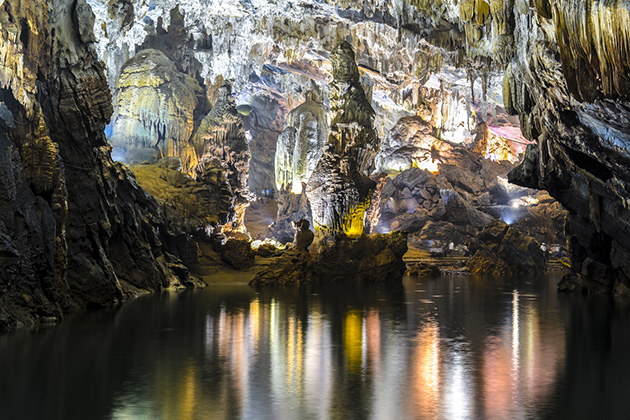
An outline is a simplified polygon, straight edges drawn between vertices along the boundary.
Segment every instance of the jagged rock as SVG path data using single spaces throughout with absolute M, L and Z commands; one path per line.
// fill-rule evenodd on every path
M 169 222 L 159 228 L 163 245 L 170 251 L 179 255 L 183 262 L 188 265 L 197 263 L 198 246 L 193 238 L 203 240 L 207 238 L 208 233 L 218 226 L 227 223 L 232 215 L 233 209 L 232 205 L 233 197 L 220 166 L 211 171 L 205 171 L 206 177 L 202 181 L 198 181 L 178 170 L 181 166 L 180 158 L 170 157 L 160 161 L 155 165 L 137 165 L 130 167 L 134 172 L 139 185 L 157 199 L 164 217 Z
M 273 244 L 269 243 L 262 243 L 257 249 L 257 253 L 264 258 L 267 258 L 272 256 L 278 252 L 278 250 Z
M 403 117 L 399 120 L 389 134 L 382 142 L 380 149 L 376 158 L 376 167 L 378 171 L 404 171 L 414 167 L 436 171 L 438 162 L 434 158 L 434 152 L 432 155 L 432 150 L 443 142 L 433 135 L 433 127 L 418 116 Z
M 297 222 L 294 222 L 293 225 L 295 229 L 295 234 L 293 244 L 293 248 L 299 250 L 306 251 L 312 243 L 314 238 L 314 234 L 309 228 L 310 224 L 308 220 L 302 219 Z
M 295 284 L 315 282 L 380 282 L 399 281 L 406 269 L 402 257 L 407 250 L 407 234 L 403 232 L 394 232 L 387 235 L 363 235 L 355 240 L 346 239 L 328 240 L 326 244 L 320 243 L 311 247 L 310 253 L 295 246 L 272 262 L 268 267 L 260 271 L 252 281 L 250 285 Z M 296 241 L 299 247 L 300 238 Z
M 282 243 L 290 242 L 293 238 L 294 234 L 293 222 L 297 222 L 302 219 L 312 222 L 312 215 L 309 201 L 305 191 L 298 195 L 285 191 L 280 192 L 276 221 L 265 230 L 260 236 L 266 238 L 273 238 Z
M 191 77 L 200 82 L 204 81 L 200 76 L 202 69 L 201 65 L 194 55 L 195 40 L 191 37 L 189 37 L 185 23 L 185 18 L 180 9 L 180 4 L 176 4 L 173 8 L 169 10 L 169 25 L 166 31 L 163 27 L 163 21 L 158 18 L 157 27 L 153 26 L 154 22 L 151 21 L 148 33 L 139 49 L 139 50 L 150 49 L 157 49 L 164 53 L 176 66 L 179 72 L 183 73 Z M 199 111 L 199 115 L 204 115 L 210 110 L 203 108 L 209 105 L 205 97 L 205 91 L 198 95 L 202 106 Z
M 484 274 L 498 276 L 508 276 L 513 274 L 508 264 L 504 260 L 497 258 L 496 254 L 487 249 L 483 248 L 476 251 L 472 258 L 467 262 L 467 266 L 471 273 L 476 274 Z
M 152 163 L 161 157 L 172 156 L 180 157 L 189 166 L 197 160 L 193 146 L 189 141 L 194 128 L 194 113 L 198 105 L 197 92 L 203 91 L 195 79 L 178 71 L 174 63 L 160 51 L 153 49 L 147 49 L 138 53 L 124 65 L 117 81 L 114 96 L 114 114 L 112 118 L 112 131 L 108 141 L 112 144 L 114 157 L 126 162 L 141 162 L 147 158 Z M 156 159 L 151 157 L 151 150 L 156 151 Z
M 312 274 L 310 268 L 310 256 L 307 251 L 294 249 L 290 249 L 284 253 L 270 264 L 269 266 L 257 273 L 254 279 L 249 284 L 253 286 L 276 285 L 297 285 L 310 282 L 312 281 Z
M 432 278 L 439 277 L 441 274 L 439 267 L 433 264 L 420 262 L 413 265 L 407 270 L 406 274 L 411 276 L 426 277 L 430 277 Z
M 536 239 L 539 243 L 558 244 L 565 246 L 566 242 L 566 238 L 564 234 L 565 221 L 568 213 L 562 206 L 562 205 L 543 191 L 536 194 L 534 203 L 527 207 L 527 212 L 515 220 L 512 225 L 523 233 Z
M 472 237 L 476 235 L 476 230 L 470 226 L 458 226 L 446 221 L 436 221 L 438 222 L 428 221 L 421 230 L 412 237 L 426 242 L 430 241 L 444 243 L 444 244 L 452 242 L 456 245 L 463 244 L 466 242 L 468 237 Z
M 467 266 L 473 274 L 509 275 L 514 274 L 539 274 L 544 270 L 545 262 L 545 256 L 536 240 L 523 234 L 516 229 L 499 220 L 491 221 L 476 237 L 478 248 L 467 264 Z
M 218 249 L 218 252 L 222 259 L 229 263 L 235 268 L 240 270 L 244 270 L 253 266 L 256 254 L 256 251 L 251 248 L 250 241 L 244 238 L 240 238 L 228 237 L 225 241 Z
M 0 235 L 4 250 L 0 258 L 4 267 L 0 291 L 2 330 L 35 323 L 42 319 L 61 319 L 63 313 L 82 308 L 109 306 L 133 294 L 194 285 L 196 281 L 162 258 L 168 251 L 157 233 L 168 224 L 156 201 L 138 186 L 132 173 L 113 160 L 102 130 L 112 114 L 111 97 L 101 65 L 89 43 L 89 11 L 85 3 L 56 0 L 49 3 L 36 0 L 31 2 L 5 2 L 0 9 L 0 50 L 11 57 L 0 70 L 2 80 L 1 101 L 12 116 L 13 124 L 7 124 L 4 117 L 0 122 L 1 159 L 5 189 L 0 198 Z M 7 38 L 7 29 L 14 34 Z
M 275 160 L 278 138 L 282 131 L 289 111 L 284 97 L 276 88 L 270 87 L 264 89 L 257 87 L 244 105 L 243 103 L 238 107 L 249 107 L 247 112 L 239 111 L 242 117 L 245 129 L 252 135 L 249 144 L 251 156 L 248 178 L 248 184 L 251 191 L 267 196 L 276 189 Z
M 312 253 L 312 269 L 314 278 L 329 281 L 341 282 L 346 281 L 353 282 L 378 282 L 397 281 L 405 271 L 405 265 L 401 258 L 407 250 L 407 233 L 398 231 L 386 234 L 363 235 L 356 240 L 338 239 L 328 246 L 318 245 Z

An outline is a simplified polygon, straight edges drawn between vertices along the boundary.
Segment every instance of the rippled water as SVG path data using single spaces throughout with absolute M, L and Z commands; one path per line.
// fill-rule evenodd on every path
M 0 337 L 0 419 L 491 419 L 630 419 L 630 301 L 556 294 L 557 275 L 536 278 L 491 279 L 456 277 L 420 281 L 407 277 L 401 285 L 341 285 L 280 289 L 253 289 L 246 286 L 212 286 L 204 290 L 140 298 L 114 309 L 72 316 L 59 326 L 20 331 Z

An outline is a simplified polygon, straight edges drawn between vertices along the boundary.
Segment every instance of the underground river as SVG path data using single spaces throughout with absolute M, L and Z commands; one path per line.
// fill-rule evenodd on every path
M 456 276 L 430 280 L 405 277 L 400 285 L 340 285 L 255 289 L 245 285 L 214 285 L 202 290 L 142 297 L 114 308 L 69 316 L 61 325 L 19 330 L 0 337 L 0 419 L 482 419 L 630 419 L 630 302 L 606 297 L 557 294 L 557 272 L 540 277 L 499 279 Z

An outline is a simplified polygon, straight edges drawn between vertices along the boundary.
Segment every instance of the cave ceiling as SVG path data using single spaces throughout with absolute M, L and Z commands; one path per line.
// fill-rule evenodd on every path
M 417 2 L 354 1 L 222 1 L 212 0 L 180 1 L 88 0 L 95 14 L 96 51 L 106 65 L 110 87 L 114 90 L 124 64 L 140 50 L 161 43 L 172 50 L 171 57 L 183 71 L 211 88 L 224 80 L 231 81 L 237 102 L 260 109 L 255 100 L 261 96 L 273 97 L 289 110 L 303 102 L 303 85 L 310 79 L 319 84 L 326 99 L 332 77 L 329 56 L 337 40 L 348 40 L 354 49 L 364 85 L 369 90 L 376 113 L 375 128 L 382 139 L 401 117 L 415 115 L 429 96 L 440 96 L 438 106 L 444 109 L 429 116 L 445 140 L 458 142 L 469 141 L 478 117 L 484 120 L 495 118 L 489 129 L 498 136 L 526 144 L 515 120 L 497 119 L 494 110 L 503 108 L 503 66 L 492 60 L 491 34 L 500 30 L 487 25 L 482 40 L 467 41 L 468 25 L 460 17 L 462 6 L 442 2 L 431 7 Z

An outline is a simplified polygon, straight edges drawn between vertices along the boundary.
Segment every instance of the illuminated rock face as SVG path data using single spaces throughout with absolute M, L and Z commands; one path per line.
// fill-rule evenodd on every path
M 327 140 L 328 134 L 326 111 L 322 103 L 321 93 L 315 84 L 311 81 L 307 87 L 306 98 L 305 102 L 290 112 L 287 118 L 284 129 L 278 140 L 275 159 L 276 185 L 278 190 L 289 190 L 295 194 L 300 194 L 302 190 L 302 183 L 306 184 L 320 159 L 322 151 Z
M 437 147 L 444 143 L 433 135 L 433 127 L 426 123 L 421 117 L 414 116 L 400 119 L 390 133 L 383 141 L 375 162 L 379 171 L 402 171 L 414 167 L 427 170 L 433 172 L 437 172 L 438 164 L 437 155 L 430 152 Z
M 366 97 L 359 80 L 359 73 L 351 46 L 344 41 L 340 41 L 331 53 L 334 80 L 331 84 L 330 98 L 331 122 L 328 140 L 321 157 L 307 185 L 307 194 L 311 204 L 315 229 L 335 234 L 343 232 L 350 237 L 363 234 L 365 220 L 365 212 L 369 206 L 375 185 L 367 176 L 373 168 L 374 158 L 378 149 L 378 140 L 373 129 L 374 112 Z
M 289 112 L 286 100 L 277 88 L 265 86 L 261 83 L 252 87 L 252 93 L 248 90 L 243 91 L 237 101 L 241 103 L 239 110 L 245 129 L 250 134 L 249 144 L 251 155 L 248 178 L 248 184 L 252 192 L 269 195 L 276 189 L 275 165 L 276 147 Z M 242 97 L 248 94 L 246 99 Z
M 178 71 L 174 63 L 158 50 L 146 49 L 137 54 L 124 65 L 117 81 L 113 102 L 115 112 L 112 118 L 112 133 L 108 140 L 112 144 L 114 157 L 125 162 L 141 162 L 146 160 L 153 161 L 165 156 L 177 156 L 188 163 L 196 160 L 193 147 L 189 142 L 194 126 L 194 112 L 197 107 L 197 92 L 202 90 L 195 79 Z

